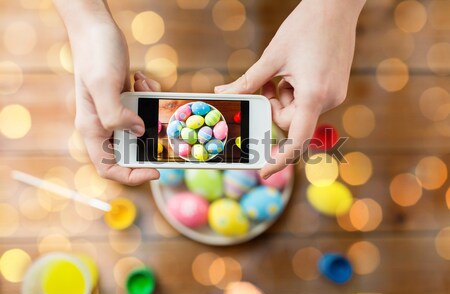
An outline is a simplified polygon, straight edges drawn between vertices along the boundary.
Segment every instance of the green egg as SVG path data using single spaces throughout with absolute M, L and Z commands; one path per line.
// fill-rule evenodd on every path
M 196 131 L 190 128 L 183 128 L 181 131 L 181 138 L 186 142 L 192 145 L 193 143 L 194 145 L 197 141 L 197 138 L 198 136 Z
M 189 128 L 193 129 L 197 129 L 204 125 L 204 119 L 202 116 L 198 115 L 191 115 L 186 121 L 186 126 Z
M 208 201 L 212 201 L 219 198 L 223 195 L 223 185 L 222 172 L 218 170 L 201 170 L 189 169 L 185 171 L 185 179 L 186 185 L 191 192 L 201 195 L 207 199 Z
M 214 126 L 220 119 L 221 117 L 221 113 L 217 110 L 215 109 L 211 111 L 205 116 L 205 121 L 206 125 L 210 126 Z
M 200 144 L 197 144 L 192 147 L 191 152 L 192 156 L 196 159 L 200 161 L 206 161 L 209 157 L 209 155 L 204 146 Z

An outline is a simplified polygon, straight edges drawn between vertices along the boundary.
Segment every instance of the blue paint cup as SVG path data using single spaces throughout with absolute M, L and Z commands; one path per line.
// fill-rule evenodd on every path
M 351 279 L 353 271 L 352 272 L 352 267 L 348 259 L 341 255 L 336 253 L 326 253 L 319 259 L 318 264 L 318 268 L 321 274 L 323 275 L 333 282 L 339 284 L 345 283 Z

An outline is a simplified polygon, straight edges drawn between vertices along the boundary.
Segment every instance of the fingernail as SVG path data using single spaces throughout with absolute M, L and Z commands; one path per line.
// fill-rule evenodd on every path
M 140 78 L 145 80 L 146 78 L 146 77 L 141 71 L 137 71 L 136 73 Z
M 143 80 L 142 83 L 142 85 L 144 89 L 150 91 L 150 88 L 146 80 Z
M 143 135 L 145 131 L 144 127 L 143 127 L 140 125 L 135 125 L 131 128 L 131 132 L 135 135 L 137 136 L 141 136 Z

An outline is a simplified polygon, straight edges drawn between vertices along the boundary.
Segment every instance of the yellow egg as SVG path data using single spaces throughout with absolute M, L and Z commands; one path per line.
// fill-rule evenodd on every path
M 346 186 L 339 182 L 336 181 L 326 186 L 319 186 L 309 185 L 307 192 L 307 198 L 310 204 L 318 211 L 326 215 L 333 216 L 338 216 L 347 213 L 351 207 L 353 200 L 351 192 Z
M 197 129 L 204 125 L 204 119 L 202 116 L 198 115 L 191 115 L 186 121 L 186 126 L 189 128 L 193 129 Z
M 241 137 L 239 136 L 235 139 L 235 144 L 239 147 L 237 148 L 241 148 Z
M 196 144 L 192 147 L 191 152 L 192 156 L 196 159 L 202 161 L 206 161 L 209 157 L 209 155 L 207 151 L 203 145 L 199 144 Z
M 240 205 L 236 201 L 229 199 L 223 198 L 213 202 L 210 206 L 208 213 L 208 219 L 210 227 L 215 231 L 220 234 L 228 236 L 234 236 L 243 235 L 247 233 L 249 229 L 249 222 L 242 210 Z
M 159 138 L 158 141 L 158 148 L 157 150 L 158 154 L 162 153 L 164 148 L 162 144 L 162 142 Z

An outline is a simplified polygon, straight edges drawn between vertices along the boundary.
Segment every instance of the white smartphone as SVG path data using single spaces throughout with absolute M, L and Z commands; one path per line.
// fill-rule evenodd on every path
M 261 169 L 270 155 L 271 129 L 272 124 L 270 103 L 266 97 L 259 95 L 209 94 L 186 93 L 126 92 L 120 97 L 125 106 L 134 111 L 143 119 L 146 130 L 145 134 L 138 138 L 125 130 L 114 130 L 114 150 L 117 163 L 122 166 L 142 168 L 213 169 Z

